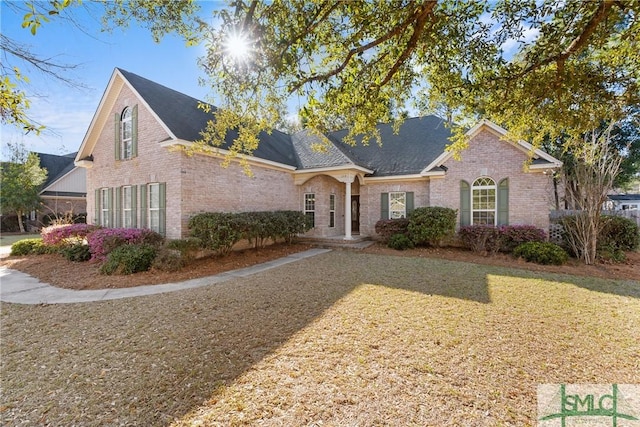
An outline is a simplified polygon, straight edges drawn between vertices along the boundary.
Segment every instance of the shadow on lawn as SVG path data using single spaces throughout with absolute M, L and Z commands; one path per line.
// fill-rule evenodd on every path
M 381 256 L 335 251 L 328 254 L 301 261 L 257 275 L 195 290 L 101 303 L 41 307 L 56 323 L 45 328 L 30 321 L 29 308 L 16 309 L 12 321 L 21 332 L 12 334 L 6 329 L 3 355 L 6 369 L 20 369 L 14 379 L 3 379 L 3 388 L 9 391 L 4 400 L 35 417 L 34 422 L 56 424 L 119 424 L 164 425 L 182 419 L 208 401 L 216 398 L 216 391 L 243 374 L 321 316 L 324 312 L 363 283 L 465 300 L 471 303 L 487 304 L 491 302 L 487 280 L 492 271 L 526 277 L 541 276 L 520 270 L 496 269 L 485 266 L 432 259 Z M 572 283 L 596 291 L 639 297 L 630 286 L 618 294 L 614 283 L 600 290 L 601 280 L 585 281 L 568 276 L 554 280 Z M 69 414 L 69 399 L 80 399 L 83 409 L 75 416 Z M 21 384 L 35 384 L 34 393 L 26 395 Z M 55 366 L 48 371 L 32 370 L 28 366 Z M 23 363 L 25 351 L 33 358 Z M 56 328 L 56 334 L 47 334 L 47 328 Z M 67 380 L 71 374 L 76 379 L 71 382 Z

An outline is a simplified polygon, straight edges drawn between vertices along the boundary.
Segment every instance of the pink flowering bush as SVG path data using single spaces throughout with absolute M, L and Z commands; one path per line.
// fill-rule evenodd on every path
M 146 244 L 154 246 L 158 246 L 162 244 L 164 239 L 160 234 L 148 229 L 126 228 L 101 228 L 87 235 L 87 240 L 91 254 L 91 261 L 103 261 L 107 259 L 107 255 L 117 247 L 128 244 Z
M 57 246 L 74 241 L 84 240 L 88 234 L 98 229 L 100 227 L 93 225 L 80 223 L 78 224 L 54 225 L 42 229 L 41 234 L 44 244 L 51 246 Z

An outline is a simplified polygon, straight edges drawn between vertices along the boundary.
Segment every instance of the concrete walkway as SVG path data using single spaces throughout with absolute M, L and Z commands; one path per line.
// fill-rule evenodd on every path
M 0 301 L 23 304 L 46 304 L 77 303 L 109 300 L 156 294 L 200 287 L 224 282 L 231 279 L 248 276 L 330 251 L 329 249 L 311 249 L 303 252 L 297 253 L 261 264 L 222 273 L 218 275 L 199 278 L 176 283 L 170 283 L 158 285 L 150 285 L 128 288 L 91 290 L 73 290 L 54 287 L 49 284 L 41 282 L 36 278 L 24 273 L 0 266 Z

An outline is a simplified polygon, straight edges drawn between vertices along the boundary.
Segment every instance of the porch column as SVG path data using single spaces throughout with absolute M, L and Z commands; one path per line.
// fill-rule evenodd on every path
M 345 223 L 345 240 L 351 240 L 352 238 L 351 219 L 352 221 L 351 212 L 351 183 L 355 180 L 355 175 L 351 174 L 346 174 L 340 177 L 339 181 L 345 183 L 345 202 L 344 206 L 345 212 L 344 211 Z

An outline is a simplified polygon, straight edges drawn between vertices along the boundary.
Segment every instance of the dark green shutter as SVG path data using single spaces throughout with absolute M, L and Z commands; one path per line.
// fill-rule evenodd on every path
M 121 160 L 120 148 L 120 115 L 117 113 L 115 113 L 114 122 L 114 130 L 115 128 L 114 137 L 114 144 L 115 160 Z
M 159 233 L 164 236 L 166 232 L 166 183 L 160 183 L 159 186 Z
M 94 202 L 94 209 L 95 207 L 94 216 L 94 224 L 98 225 L 102 225 L 100 219 L 100 189 L 96 189 L 95 191 Z
M 147 185 L 141 185 L 140 188 L 140 228 L 146 228 L 147 226 Z
M 389 219 L 389 194 L 387 193 L 381 193 L 381 219 L 384 220 Z
M 499 182 L 498 191 L 498 196 L 497 200 L 498 208 L 498 212 L 497 225 L 508 225 L 509 207 L 509 192 L 508 177 Z
M 137 120 L 138 122 L 138 107 L 136 104 L 133 108 L 132 113 L 131 123 L 132 129 L 132 157 L 137 157 L 138 151 L 138 140 L 137 136 L 138 125 Z
M 409 215 L 414 209 L 414 192 L 406 192 L 406 211 L 407 219 Z
M 137 207 L 137 195 L 138 187 L 136 186 L 131 186 L 131 209 L 132 223 L 132 227 L 135 228 L 137 227 L 137 214 L 138 216 Z
M 122 227 L 123 223 L 122 222 L 122 189 L 121 187 L 117 187 L 113 190 L 115 190 L 115 217 L 114 226 L 117 227 Z
M 460 184 L 460 225 L 462 226 L 471 225 L 471 191 L 469 183 L 461 179 Z

